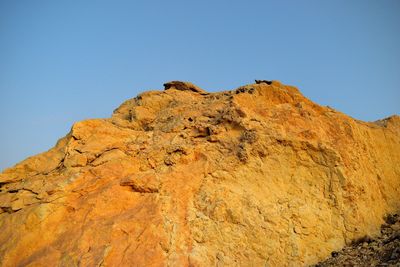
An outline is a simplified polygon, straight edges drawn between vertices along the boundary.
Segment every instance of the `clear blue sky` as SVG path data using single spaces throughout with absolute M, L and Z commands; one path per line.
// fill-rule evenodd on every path
M 299 87 L 306 96 L 323 105 L 329 105 L 356 118 L 369 121 L 400 113 L 400 0 L 322 1 L 233 1 L 140 1 L 102 0 L 90 1 L 0 0 L 0 170 L 11 166 L 27 157 L 49 149 L 56 141 L 67 133 L 74 122 L 85 119 L 108 117 L 119 104 L 145 90 L 162 88 L 164 82 L 170 80 L 189 80 L 210 91 L 232 89 L 257 79 L 276 79 Z

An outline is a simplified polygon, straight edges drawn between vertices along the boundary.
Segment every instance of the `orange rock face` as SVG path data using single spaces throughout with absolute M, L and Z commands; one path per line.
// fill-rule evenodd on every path
M 167 83 L 165 91 L 146 92 L 122 104 L 109 119 L 86 120 L 75 124 L 68 135 L 60 140 L 54 148 L 42 154 L 29 158 L 0 174 L 0 266 L 284 266 L 298 266 L 316 263 L 352 240 L 364 236 L 377 234 L 384 215 L 400 210 L 400 116 L 395 116 L 373 123 L 358 121 L 330 108 L 322 107 L 305 98 L 295 87 L 286 86 L 276 81 L 258 81 L 231 91 L 207 93 L 193 84 L 178 82 Z

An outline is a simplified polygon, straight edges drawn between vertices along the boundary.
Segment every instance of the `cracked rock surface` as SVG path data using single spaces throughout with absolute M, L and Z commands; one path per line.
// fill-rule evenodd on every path
M 87 120 L 74 124 L 70 132 L 48 151 L 25 160 L 0 174 L 0 266 L 41 266 L 46 265 L 71 266 L 301 266 L 315 264 L 364 236 L 377 237 L 385 216 L 400 211 L 400 117 L 396 116 L 370 123 L 356 120 L 331 108 L 319 106 L 303 96 L 297 88 L 274 81 L 261 81 L 229 91 L 209 93 L 190 83 L 176 81 L 165 83 L 165 91 L 149 91 L 125 102 L 115 110 L 111 118 Z

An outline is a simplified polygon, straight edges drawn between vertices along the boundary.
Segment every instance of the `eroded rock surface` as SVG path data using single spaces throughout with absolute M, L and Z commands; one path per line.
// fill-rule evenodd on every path
M 54 148 L 42 154 L 29 158 L 0 174 L 0 261 L 2 266 L 39 266 L 51 264 L 65 266 L 295 266 L 314 264 L 328 257 L 332 251 L 338 251 L 345 245 L 366 235 L 373 237 L 378 234 L 385 215 L 400 210 L 400 116 L 395 116 L 373 123 L 358 121 L 330 108 L 320 106 L 307 99 L 294 87 L 284 85 L 276 81 L 259 81 L 230 91 L 208 93 L 187 83 L 177 83 L 166 86 L 167 90 L 146 92 L 125 102 L 115 110 L 111 118 L 82 121 L 75 124 L 68 135 L 60 140 Z

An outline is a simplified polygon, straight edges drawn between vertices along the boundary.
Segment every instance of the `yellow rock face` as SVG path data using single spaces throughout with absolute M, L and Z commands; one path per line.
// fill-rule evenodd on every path
M 165 91 L 146 92 L 122 104 L 109 119 L 90 120 L 76 123 L 69 134 L 58 142 L 54 148 L 42 154 L 29 158 L 0 174 L 0 266 L 277 266 L 300 266 L 316 263 L 352 240 L 367 235 L 373 236 L 378 233 L 383 216 L 400 210 L 400 116 L 395 116 L 373 123 L 358 121 L 330 108 L 322 107 L 305 98 L 296 88 L 273 81 L 258 81 L 231 91 L 208 93 L 190 83 L 168 82 Z

